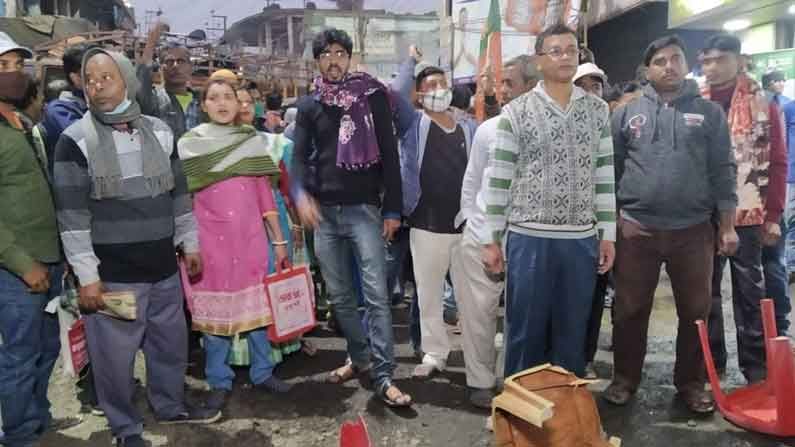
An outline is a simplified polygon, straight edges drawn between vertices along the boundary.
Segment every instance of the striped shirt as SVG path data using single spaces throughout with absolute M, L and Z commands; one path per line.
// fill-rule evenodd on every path
M 181 163 L 174 147 L 173 134 L 166 124 L 155 118 L 143 117 L 152 121 L 153 129 L 160 145 L 170 156 L 175 185 L 171 192 L 152 197 L 143 174 L 143 163 L 139 131 L 123 132 L 114 130 L 112 134 L 119 158 L 122 177 L 122 197 L 99 200 L 90 197 L 92 183 L 82 122 L 78 121 L 67 129 L 60 138 L 55 150 L 54 185 L 58 221 L 65 253 L 81 284 L 86 285 L 98 281 L 126 283 L 154 283 L 169 277 L 177 272 L 175 246 L 182 245 L 186 253 L 198 252 L 198 231 Z
M 608 106 L 602 100 L 575 86 L 568 108 L 564 110 L 545 92 L 543 81 L 533 90 L 518 98 L 505 107 L 497 125 L 496 140 L 491 149 L 484 182 L 483 199 L 488 239 L 483 243 L 500 243 L 506 229 L 530 236 L 561 239 L 574 239 L 598 236 L 601 240 L 616 241 L 615 175 Z

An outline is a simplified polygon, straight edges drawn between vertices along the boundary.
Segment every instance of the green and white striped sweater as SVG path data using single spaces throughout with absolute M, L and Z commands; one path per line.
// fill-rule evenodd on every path
M 485 180 L 484 198 L 487 225 L 492 243 L 500 243 L 506 229 L 530 236 L 563 239 L 587 238 L 597 234 L 601 240 L 616 241 L 616 227 L 615 174 L 608 105 L 603 101 L 575 86 L 568 108 L 564 111 L 546 93 L 542 82 L 537 87 L 506 106 L 497 127 L 497 137 L 491 150 Z

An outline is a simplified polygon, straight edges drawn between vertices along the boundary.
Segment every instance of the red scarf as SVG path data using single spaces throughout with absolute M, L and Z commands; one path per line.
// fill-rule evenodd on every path
M 728 114 L 728 125 L 738 168 L 737 181 L 738 203 L 736 221 L 737 226 L 759 225 L 764 223 L 765 211 L 764 205 L 769 177 L 768 172 L 770 156 L 770 133 L 769 107 L 764 92 L 756 82 L 745 75 L 741 74 L 737 77 L 736 85 Z M 709 86 L 702 89 L 702 96 L 706 99 L 711 99 Z

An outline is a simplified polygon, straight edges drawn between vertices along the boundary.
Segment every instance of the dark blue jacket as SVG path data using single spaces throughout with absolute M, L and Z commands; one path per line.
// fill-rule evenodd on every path
M 68 91 L 62 93 L 58 99 L 52 101 L 46 105 L 42 117 L 42 125 L 44 129 L 44 140 L 48 163 L 48 172 L 52 175 L 54 152 L 57 142 L 64 130 L 76 121 L 82 118 L 88 109 L 87 105 L 84 98 L 83 92 L 78 90 L 70 92 Z

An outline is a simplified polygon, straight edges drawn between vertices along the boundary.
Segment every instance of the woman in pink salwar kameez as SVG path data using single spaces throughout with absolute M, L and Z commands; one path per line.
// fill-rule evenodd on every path
M 212 122 L 196 127 L 180 139 L 178 147 L 188 181 L 188 188 L 193 194 L 194 213 L 199 225 L 200 252 L 204 269 L 198 281 L 190 284 L 188 294 L 194 329 L 203 332 L 203 343 L 206 354 L 206 379 L 212 391 L 207 406 L 222 409 L 233 383 L 234 374 L 227 361 L 234 336 L 245 334 L 248 341 L 251 361 L 250 378 L 256 389 L 279 393 L 287 392 L 291 387 L 274 376 L 270 352 L 271 347 L 264 328 L 272 322 L 263 280 L 268 272 L 269 249 L 274 246 L 276 263 L 287 264 L 287 243 L 282 234 L 271 184 L 278 179 L 279 168 L 269 154 L 267 136 L 259 134 L 251 126 L 238 126 L 235 120 L 240 107 L 234 88 L 225 80 L 211 80 L 202 99 L 202 107 Z M 263 218 L 267 225 L 270 239 L 263 223 Z

